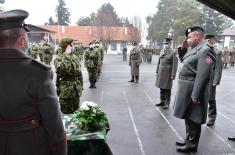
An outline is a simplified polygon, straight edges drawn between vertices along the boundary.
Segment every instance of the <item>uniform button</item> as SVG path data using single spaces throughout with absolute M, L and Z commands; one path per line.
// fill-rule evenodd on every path
M 35 125 L 36 125 L 37 121 L 36 123 L 36 120 L 31 120 L 31 123 Z

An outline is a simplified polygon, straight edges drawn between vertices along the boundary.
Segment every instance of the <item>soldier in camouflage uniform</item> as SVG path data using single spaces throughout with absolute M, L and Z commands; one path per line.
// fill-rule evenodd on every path
M 82 44 L 83 43 L 75 42 L 73 44 L 74 49 L 73 53 L 74 51 L 75 55 L 77 55 L 78 58 L 81 62 L 83 59 L 83 52 L 84 48 Z
M 29 56 L 33 58 L 33 59 L 37 59 L 38 53 L 38 51 L 37 46 L 34 42 L 29 49 Z
M 43 48 L 41 43 L 40 43 L 38 44 L 37 45 L 38 53 L 40 61 L 43 62 Z
M 43 62 L 48 65 L 50 65 L 51 62 L 53 57 L 54 52 L 53 47 L 52 45 L 48 43 L 44 43 L 43 46 Z
M 97 51 L 99 55 L 98 60 L 97 72 L 97 76 L 100 76 L 101 72 L 101 68 L 103 61 L 103 50 L 100 46 L 99 41 L 96 41 L 95 46 L 96 46 L 95 50 Z
M 85 59 L 85 62 L 84 62 L 88 72 L 89 76 L 90 86 L 89 88 L 96 88 L 95 84 L 97 80 L 97 69 L 99 58 L 99 54 L 97 50 L 95 50 L 95 45 L 92 41 L 89 45 L 90 46 L 88 50 L 86 51 L 84 59 Z
M 58 50 L 57 51 L 57 56 L 55 60 L 55 65 L 57 76 L 57 92 L 59 97 L 59 101 L 61 106 L 61 110 L 63 114 L 71 114 L 79 108 L 80 98 L 82 94 L 83 86 L 83 79 L 80 62 L 79 61 L 76 55 L 73 54 L 72 49 L 71 42 L 70 44 L 68 43 L 66 49 Z

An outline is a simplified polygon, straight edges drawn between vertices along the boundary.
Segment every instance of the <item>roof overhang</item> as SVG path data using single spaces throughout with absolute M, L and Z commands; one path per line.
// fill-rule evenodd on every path
M 196 0 L 204 4 L 213 9 L 218 11 L 235 20 L 235 0 Z

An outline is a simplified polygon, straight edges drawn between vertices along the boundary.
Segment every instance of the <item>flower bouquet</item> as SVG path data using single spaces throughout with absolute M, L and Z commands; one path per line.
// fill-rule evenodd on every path
M 98 105 L 92 102 L 84 101 L 86 102 L 83 102 L 82 106 L 72 114 L 72 119 L 75 125 L 79 128 L 84 131 L 88 131 L 92 132 L 97 131 L 103 129 L 107 129 L 108 127 L 108 120 L 106 115 Z

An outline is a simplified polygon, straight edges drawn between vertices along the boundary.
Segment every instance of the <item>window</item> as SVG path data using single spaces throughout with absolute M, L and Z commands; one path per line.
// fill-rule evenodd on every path
M 117 51 L 117 44 L 115 43 L 111 43 L 111 50 L 113 51 Z

